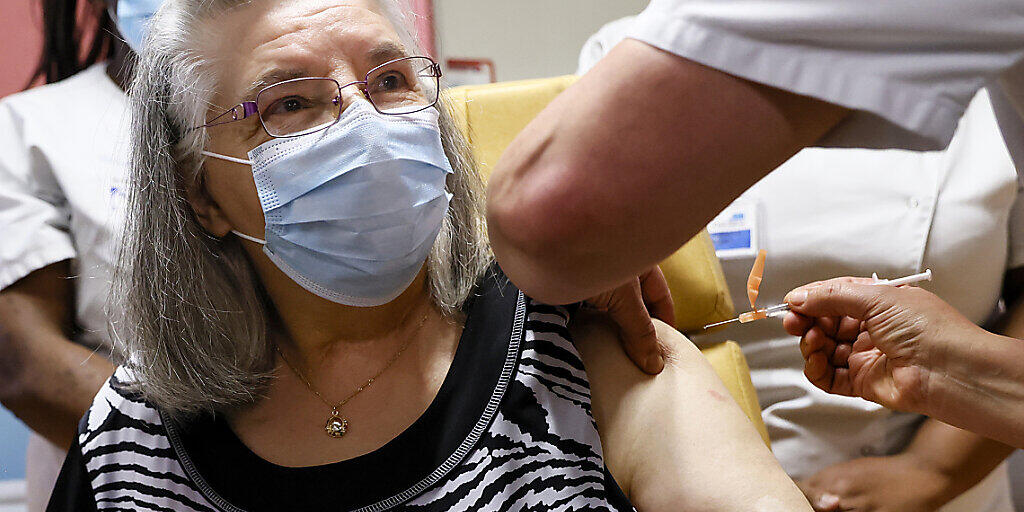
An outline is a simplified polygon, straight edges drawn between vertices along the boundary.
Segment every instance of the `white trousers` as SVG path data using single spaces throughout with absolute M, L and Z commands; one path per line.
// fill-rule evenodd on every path
M 26 454 L 26 480 L 27 512 L 44 512 L 48 503 L 53 488 L 66 455 L 65 451 L 34 432 L 30 431 Z

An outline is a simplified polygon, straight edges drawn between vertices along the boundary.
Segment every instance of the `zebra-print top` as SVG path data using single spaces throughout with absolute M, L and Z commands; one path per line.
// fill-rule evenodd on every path
M 531 302 L 497 271 L 486 276 L 465 310 L 467 321 L 447 377 L 427 411 L 399 436 L 374 452 L 341 462 L 305 468 L 286 468 L 262 460 L 241 443 L 221 417 L 192 419 L 186 424 L 174 421 L 120 385 L 132 376 L 120 368 L 102 389 L 80 425 L 79 433 L 66 461 L 48 510 L 147 510 L 166 511 L 345 510 L 376 511 L 394 509 L 432 511 L 467 510 L 633 510 L 604 465 L 599 437 L 591 414 L 589 386 L 581 359 L 569 339 L 567 309 Z

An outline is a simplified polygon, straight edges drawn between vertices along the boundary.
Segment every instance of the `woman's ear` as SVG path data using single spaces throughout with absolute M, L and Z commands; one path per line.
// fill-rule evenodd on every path
M 199 178 L 186 191 L 186 196 L 199 222 L 210 235 L 220 238 L 225 236 L 234 228 L 219 205 L 206 189 L 204 180 Z

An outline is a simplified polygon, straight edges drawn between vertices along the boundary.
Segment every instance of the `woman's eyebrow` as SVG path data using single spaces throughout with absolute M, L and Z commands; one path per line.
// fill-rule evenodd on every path
M 240 102 L 255 101 L 258 94 L 262 89 L 283 81 L 298 78 L 306 77 L 308 74 L 303 71 L 293 70 L 273 69 L 260 75 L 241 96 Z
M 409 56 L 408 53 L 402 45 L 392 41 L 384 41 L 376 45 L 366 53 L 366 57 L 369 64 L 374 65 L 378 65 L 391 60 Z
M 272 69 L 258 76 L 241 96 L 239 102 L 254 101 L 261 90 L 282 81 L 309 76 L 306 72 L 295 70 Z M 371 66 L 375 66 L 391 60 L 410 56 L 402 45 L 392 41 L 382 41 L 366 52 L 366 58 Z

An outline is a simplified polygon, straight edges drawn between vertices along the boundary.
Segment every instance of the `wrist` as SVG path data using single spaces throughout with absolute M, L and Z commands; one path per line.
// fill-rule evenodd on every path
M 950 407 L 956 407 L 957 395 L 964 390 L 964 384 L 973 382 L 976 377 L 979 359 L 985 358 L 986 349 L 1001 337 L 972 324 L 939 329 L 939 335 L 928 341 L 927 349 L 919 351 L 916 363 L 921 375 L 917 392 L 913 394 L 914 402 L 913 411 L 931 417 L 942 418 Z
M 920 405 L 915 411 L 944 422 L 972 430 L 969 426 L 980 419 L 963 415 L 965 410 L 980 411 L 1015 404 L 1000 392 L 1002 383 L 1017 376 L 1006 371 L 1006 360 L 1020 360 L 1024 355 L 1024 344 L 1017 343 L 1017 340 L 989 332 L 974 325 L 972 330 L 962 331 L 956 336 L 945 336 L 931 356 L 922 366 L 925 375 L 920 395 Z M 1024 376 L 1024 370 L 1019 375 Z

